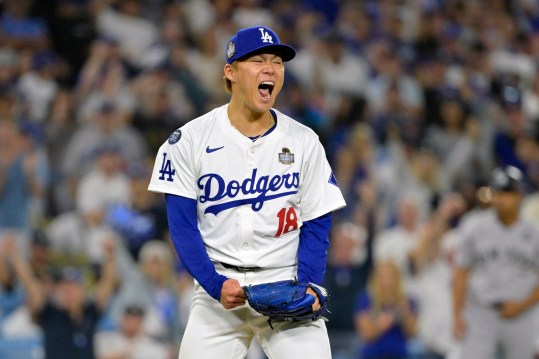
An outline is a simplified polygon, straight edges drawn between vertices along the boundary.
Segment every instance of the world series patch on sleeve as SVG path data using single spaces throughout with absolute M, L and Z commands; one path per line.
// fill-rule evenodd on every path
M 269 317 L 270 325 L 272 321 L 291 321 L 316 320 L 322 317 L 328 312 L 327 308 L 329 296 L 326 289 L 313 283 L 301 282 L 294 280 L 284 280 L 280 281 L 253 285 L 243 287 L 249 304 L 253 309 L 260 313 Z M 320 303 L 320 308 L 314 311 L 312 306 L 317 299 L 312 295 L 307 293 L 307 288 L 311 288 L 317 295 Z

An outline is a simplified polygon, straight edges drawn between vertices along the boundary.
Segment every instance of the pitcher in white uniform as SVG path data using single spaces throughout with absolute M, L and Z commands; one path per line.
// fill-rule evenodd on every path
M 469 219 L 463 229 L 463 240 L 457 255 L 457 267 L 454 280 L 454 332 L 457 338 L 463 339 L 461 359 L 495 359 L 497 350 L 501 349 L 505 359 L 534 359 L 535 321 L 535 313 L 533 309 L 539 299 L 539 233 L 534 225 L 521 217 L 519 210 L 523 195 L 522 188 L 522 173 L 515 167 L 509 166 L 495 170 L 492 178 L 493 202 L 492 208 Z
M 278 36 L 269 28 L 260 26 L 239 30 L 226 45 L 224 72 L 225 89 L 232 95 L 229 103 L 191 121 L 171 135 L 158 151 L 149 190 L 165 193 L 169 225 L 173 244 L 184 265 L 195 279 L 195 293 L 187 326 L 180 349 L 179 358 L 214 359 L 243 358 L 253 339 L 257 340 L 269 358 L 278 359 L 305 357 L 311 359 L 332 357 L 324 320 L 274 323 L 272 330 L 265 317 L 251 309 L 246 302 L 242 286 L 295 278 L 320 284 L 324 276 L 332 211 L 346 205 L 331 169 L 320 141 L 313 131 L 272 107 L 283 85 L 285 62 L 295 58 L 295 49 L 280 42 Z

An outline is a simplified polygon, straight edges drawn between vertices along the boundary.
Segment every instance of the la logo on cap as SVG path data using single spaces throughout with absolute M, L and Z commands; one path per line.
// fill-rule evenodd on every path
M 278 55 L 285 62 L 294 58 L 296 53 L 294 49 L 290 45 L 281 44 L 278 35 L 269 28 L 262 26 L 255 26 L 244 29 L 241 29 L 231 38 L 227 44 L 225 52 L 225 59 L 228 64 L 230 64 L 239 59 L 245 58 L 249 55 L 255 53 L 261 53 L 265 52 Z
M 261 33 L 261 38 L 262 42 L 267 43 L 273 43 L 273 40 L 271 35 L 263 28 L 259 28 L 259 29 Z

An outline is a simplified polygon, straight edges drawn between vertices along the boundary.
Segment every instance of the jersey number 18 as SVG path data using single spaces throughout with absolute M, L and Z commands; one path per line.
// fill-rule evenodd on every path
M 282 208 L 277 214 L 279 221 L 278 230 L 274 237 L 279 237 L 283 234 L 287 233 L 298 228 L 298 218 L 296 212 L 293 207 L 289 207 L 288 210 L 286 208 Z

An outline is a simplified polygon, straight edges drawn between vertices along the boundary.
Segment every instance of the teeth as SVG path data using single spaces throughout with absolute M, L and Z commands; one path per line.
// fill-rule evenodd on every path
M 260 85 L 267 85 L 272 86 L 275 84 L 271 81 L 265 81 Z

